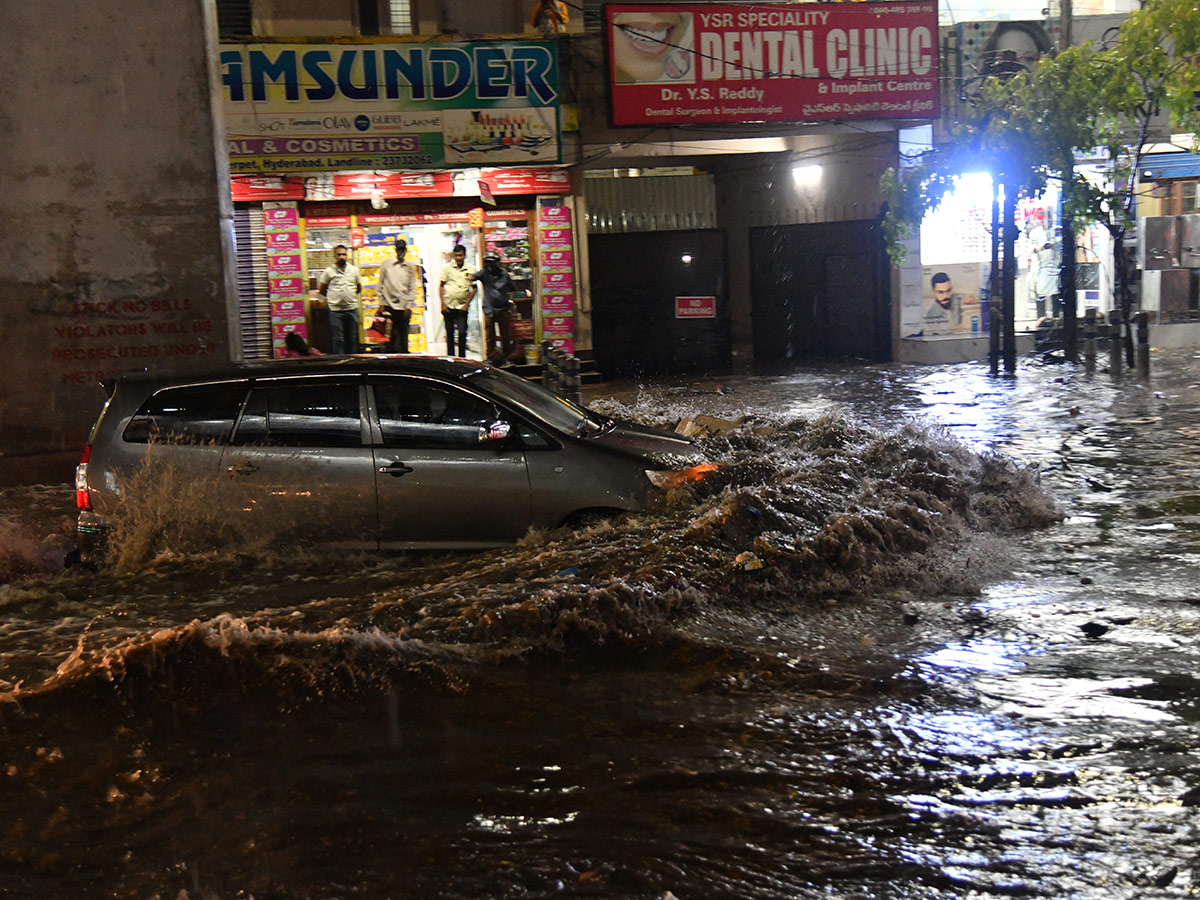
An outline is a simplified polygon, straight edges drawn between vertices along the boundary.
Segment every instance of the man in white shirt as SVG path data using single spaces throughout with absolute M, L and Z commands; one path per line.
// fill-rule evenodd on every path
M 359 295 L 362 289 L 361 277 L 358 268 L 348 262 L 348 248 L 339 244 L 334 248 L 335 264 L 324 269 L 319 279 L 318 288 L 320 295 L 327 297 L 332 337 L 332 354 L 357 353 L 359 348 Z
M 389 353 L 408 353 L 408 337 L 411 312 L 415 305 L 416 274 L 413 266 L 405 262 L 407 247 L 406 240 L 397 239 L 395 243 L 395 257 L 383 261 L 380 268 L 380 289 L 382 300 L 381 311 L 386 311 L 392 321 L 392 330 L 385 350 Z

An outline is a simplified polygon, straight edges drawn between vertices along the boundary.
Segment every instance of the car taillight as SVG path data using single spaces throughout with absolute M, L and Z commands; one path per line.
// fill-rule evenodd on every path
M 92 445 L 87 445 L 84 449 L 79 463 L 76 469 L 75 483 L 76 493 L 76 505 L 79 510 L 88 511 L 92 509 L 87 483 L 87 468 L 92 449 Z

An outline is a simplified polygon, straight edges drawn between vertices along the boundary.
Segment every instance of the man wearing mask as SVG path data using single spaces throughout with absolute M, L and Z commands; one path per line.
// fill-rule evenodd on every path
M 392 322 L 391 334 L 386 347 L 387 353 L 408 353 L 408 340 L 411 312 L 415 304 L 416 275 L 413 266 L 405 262 L 407 244 L 402 238 L 395 241 L 395 257 L 383 261 L 380 268 L 380 289 L 383 302 L 380 310 L 385 310 Z
M 509 360 L 515 353 L 511 338 L 511 298 L 517 289 L 511 278 L 501 265 L 499 254 L 489 251 L 484 258 L 484 268 L 471 275 L 472 281 L 478 281 L 482 286 L 482 311 L 484 319 L 484 350 L 486 358 L 496 366 Z
M 359 296 L 362 290 L 361 278 L 358 268 L 348 262 L 348 248 L 340 244 L 334 248 L 335 264 L 325 268 L 320 277 L 318 287 L 319 293 L 327 299 L 332 337 L 332 354 L 353 354 L 359 351 Z

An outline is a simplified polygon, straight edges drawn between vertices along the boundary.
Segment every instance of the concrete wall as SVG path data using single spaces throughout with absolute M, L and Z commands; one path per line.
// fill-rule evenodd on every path
M 7 4 L 0 51 L 9 75 L 0 102 L 0 221 L 4 221 L 6 276 L 0 283 L 0 330 L 4 343 L 4 402 L 0 406 L 0 484 L 68 480 L 104 396 L 97 379 L 142 366 L 181 368 L 228 357 L 230 342 L 226 309 L 231 237 L 227 179 L 212 112 L 213 78 L 209 52 L 216 35 L 211 0 L 127 0 L 122 4 L 45 0 L 35 4 Z

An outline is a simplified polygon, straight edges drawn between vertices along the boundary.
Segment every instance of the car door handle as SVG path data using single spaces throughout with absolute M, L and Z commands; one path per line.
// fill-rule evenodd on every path
M 227 471 L 230 476 L 243 476 L 252 474 L 258 470 L 258 466 L 251 462 L 243 462 L 241 463 L 229 466 Z
M 379 473 L 392 475 L 394 477 L 400 477 L 413 471 L 413 468 L 398 460 L 379 468 Z

